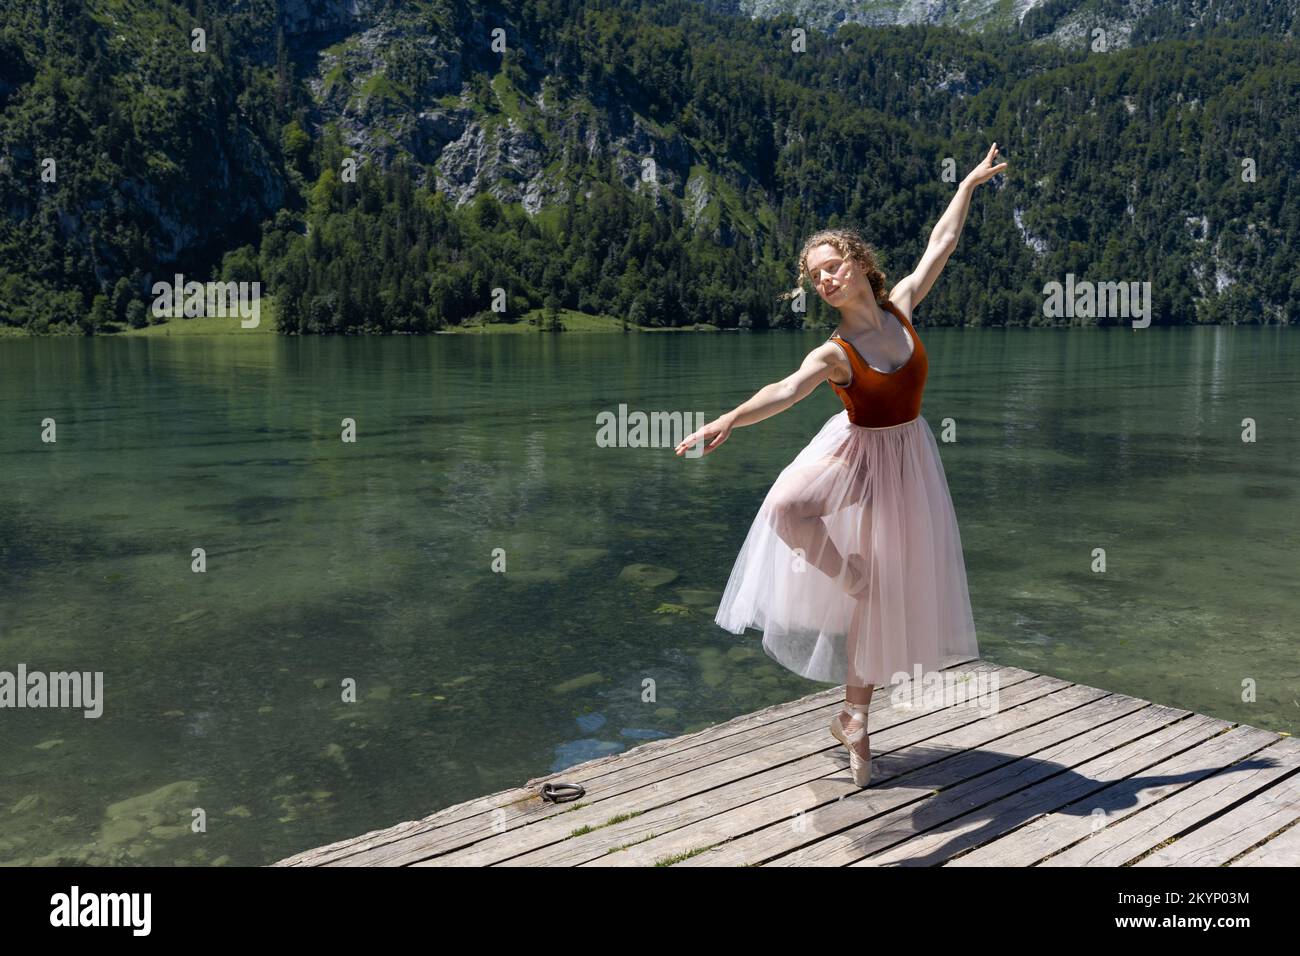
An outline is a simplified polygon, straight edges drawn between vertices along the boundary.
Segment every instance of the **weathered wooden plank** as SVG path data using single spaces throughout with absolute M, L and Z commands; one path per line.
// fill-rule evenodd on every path
M 907 866 L 938 865 L 962 850 L 999 838 L 1025 822 L 1104 788 L 1109 781 L 1125 778 L 1215 736 L 1232 726 L 1228 721 L 1155 705 L 1128 719 L 1060 748 L 1057 754 L 1045 753 L 1025 761 L 1028 770 L 1015 792 L 944 823 L 940 828 L 897 844 L 883 853 L 875 854 L 853 865 L 874 866 L 902 865 Z M 1152 718 L 1158 721 L 1161 709 L 1171 721 L 1153 731 L 1139 723 Z M 974 804 L 982 795 L 963 796 L 963 804 Z
M 680 865 L 738 865 L 758 861 L 759 854 L 751 848 L 759 840 L 767 856 L 779 849 L 791 849 L 819 839 L 844 798 L 870 793 L 874 804 L 882 808 L 904 805 L 931 795 L 928 788 L 918 791 L 884 785 L 889 779 L 945 757 L 954 750 L 978 746 L 1005 733 L 1010 720 L 1027 725 L 1079 707 L 1107 693 L 1058 683 L 1045 689 L 1030 681 L 1004 693 L 999 723 L 951 708 L 897 730 L 872 727 L 872 742 L 875 749 L 872 788 L 865 792 L 851 783 L 846 770 L 847 757 L 841 746 L 833 751 L 837 769 L 834 774 L 793 790 L 772 792 L 756 802 L 709 816 L 695 823 L 592 861 L 589 865 L 637 866 L 683 856 L 711 846 L 707 853 L 692 857 Z M 640 818 L 622 825 L 629 834 Z
M 859 790 L 847 779 L 845 752 L 821 724 L 810 731 L 814 753 L 798 761 L 727 783 L 652 809 L 633 818 L 513 858 L 506 865 L 648 865 L 749 832 L 761 826 L 799 819 L 797 815 Z M 919 719 L 890 724 L 872 715 L 872 741 L 889 735 L 891 745 L 901 747 L 932 739 L 937 735 L 985 719 L 976 708 L 948 707 Z M 1005 709 L 1051 697 L 1053 708 L 1079 705 L 1053 692 L 1070 686 L 1053 678 L 1036 678 L 1001 691 L 1001 705 Z M 877 757 L 877 773 L 884 775 L 884 757 Z
M 842 865 L 862 856 L 855 848 L 881 819 L 897 820 L 918 812 L 942 789 L 966 785 L 1027 754 L 1078 735 L 1085 729 L 1146 707 L 1146 703 L 1076 684 L 1027 708 L 1014 708 L 909 747 L 894 748 L 883 733 L 879 745 L 886 751 L 882 779 L 863 791 L 856 788 L 845 798 L 804 814 L 799 831 L 785 822 L 759 829 L 678 864 L 690 866 L 725 866 L 761 864 L 772 861 L 782 865 Z
M 829 706 L 843 699 L 844 689 L 840 686 L 793 701 L 785 702 L 709 727 L 695 733 L 648 742 L 626 751 L 595 758 L 553 774 L 531 779 L 520 787 L 449 806 L 419 820 L 403 822 L 300 853 L 277 862 L 277 866 L 318 865 L 339 860 L 356 853 L 436 830 L 441 826 L 482 816 L 524 801 L 535 801 L 551 807 L 536 798 L 542 782 L 561 779 L 579 783 L 598 777 L 604 769 L 614 767 L 622 769 L 642 761 L 749 730 L 755 722 L 761 723 Z
M 1124 866 L 1185 830 L 1188 818 L 1203 819 L 1270 786 L 1300 765 L 1300 745 L 1292 738 L 1286 738 L 1240 762 L 1089 836 L 1079 843 L 1042 861 L 1039 866 Z
M 1137 867 L 1166 866 L 1220 866 L 1276 832 L 1300 820 L 1300 774 L 1293 774 L 1191 831 L 1180 836 L 1171 844 L 1144 857 L 1133 865 Z
M 1080 801 L 1039 817 L 1023 827 L 947 862 L 946 866 L 1031 866 L 1108 826 L 1197 782 L 1280 740 L 1276 733 L 1245 726 L 1232 729 L 1140 773 L 1120 780 Z
M 629 812 L 608 801 L 647 787 L 659 787 L 659 798 L 669 800 L 676 791 L 665 788 L 694 786 L 689 775 L 703 767 L 803 735 L 811 725 L 825 724 L 842 703 L 843 687 L 787 702 L 678 738 L 650 742 L 621 754 L 605 756 L 529 782 L 528 787 L 507 792 L 514 800 L 471 814 L 439 819 L 435 826 L 393 827 L 361 846 L 338 847 L 330 858 L 312 861 L 329 865 L 407 865 L 490 841 L 503 841 L 485 855 L 496 861 L 533 848 L 518 842 L 532 825 L 563 815 L 560 824 L 565 835 L 591 817 L 601 824 L 616 812 Z M 537 796 L 541 781 L 556 779 L 583 783 L 590 793 L 574 804 L 552 804 Z M 1003 686 L 1037 676 L 1030 672 L 978 660 L 950 668 L 961 672 L 998 674 Z M 871 711 L 888 706 L 888 695 L 876 694 Z
M 984 661 L 970 661 L 948 669 L 983 679 L 996 675 L 1000 685 L 997 713 L 982 712 L 981 703 L 911 706 L 882 690 L 873 699 L 870 720 L 875 772 L 870 789 L 855 788 L 847 777 L 847 754 L 825 726 L 843 702 L 842 686 L 675 738 L 659 740 L 530 780 L 524 786 L 445 808 L 433 814 L 297 854 L 273 865 L 766 865 L 1140 866 L 1181 865 L 1279 866 L 1300 863 L 1300 744 L 1272 733 Z M 578 802 L 554 805 L 538 797 L 542 782 L 581 782 L 589 792 Z
M 830 718 L 841 707 L 838 702 L 809 720 L 805 716 L 775 737 L 770 735 L 759 745 L 758 736 L 751 734 L 746 748 L 723 751 L 710 747 L 685 771 L 656 782 L 644 767 L 613 801 L 598 801 L 592 806 L 552 820 L 533 821 L 511 834 L 514 839 L 486 841 L 432 858 L 418 865 L 492 865 L 564 843 L 559 853 L 579 852 L 589 839 L 595 849 L 581 858 L 589 859 L 628 841 L 606 842 L 607 834 L 576 833 L 584 842 L 575 844 L 575 832 L 587 827 L 604 829 L 626 814 L 647 814 L 667 807 L 669 818 L 681 813 L 680 806 L 700 794 L 708 795 L 705 804 L 693 803 L 687 812 L 715 814 L 726 807 L 719 788 L 730 787 L 726 792 L 739 802 L 750 802 L 771 792 L 773 787 L 794 785 L 834 773 L 837 765 L 829 755 L 838 745 L 826 729 Z M 882 694 L 882 707 L 877 711 L 874 698 L 871 722 L 877 728 L 909 725 L 929 715 L 963 710 L 940 703 L 932 708 L 900 709 Z M 975 708 L 967 708 L 966 721 L 979 718 Z M 532 856 L 528 862 L 536 863 L 540 856 Z M 1026 684 L 1040 680 L 1033 676 Z
M 1229 866 L 1280 866 L 1294 867 L 1300 865 L 1300 825 L 1294 825 L 1280 834 L 1270 839 L 1261 846 L 1255 848 L 1244 855 L 1230 862 Z
M 931 795 L 921 804 L 882 814 L 871 811 L 856 822 L 827 839 L 769 861 L 768 865 L 847 865 L 921 834 L 986 803 L 1015 792 L 1057 771 L 1061 765 L 1058 761 L 1083 760 L 1172 722 L 1178 715 L 1123 695 L 1111 695 L 1049 721 L 1017 731 L 980 749 L 955 755 L 950 761 L 915 775 L 903 775 L 888 786 L 930 789 Z

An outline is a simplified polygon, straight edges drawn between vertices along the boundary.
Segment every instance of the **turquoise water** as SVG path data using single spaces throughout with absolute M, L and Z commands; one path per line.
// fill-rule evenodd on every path
M 667 448 L 599 447 L 597 413 L 633 410 L 719 414 L 792 370 L 823 334 L 441 336 L 379 339 L 283 339 L 271 336 L 0 340 L 0 669 L 103 671 L 104 714 L 93 720 L 72 709 L 0 709 L 0 863 L 259 864 L 525 782 L 528 778 L 822 689 L 782 669 L 762 653 L 758 632 L 731 636 L 711 616 L 749 523 L 776 474 L 840 406 L 827 385 L 782 415 L 740 430 L 707 458 L 679 459 Z M 961 530 L 981 648 L 987 659 L 1292 734 L 1300 711 L 1295 626 L 1300 616 L 1300 337 L 1279 328 L 1000 330 L 921 327 L 932 364 L 923 413 L 938 436 Z M 40 442 L 44 418 L 56 420 L 57 443 Z M 1255 419 L 1258 441 L 1242 443 L 1242 419 Z M 206 573 L 191 571 L 193 548 L 206 549 Z M 357 441 L 341 442 L 342 419 L 355 419 Z M 1106 573 L 1092 572 L 1093 549 L 1105 548 Z M 957 441 L 941 441 L 949 417 Z M 207 832 L 192 832 L 197 808 Z

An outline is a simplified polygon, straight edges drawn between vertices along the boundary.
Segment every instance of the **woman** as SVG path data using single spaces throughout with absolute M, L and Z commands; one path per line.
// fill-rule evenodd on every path
M 676 449 L 678 456 L 702 439 L 706 455 L 720 447 L 734 427 L 754 424 L 787 409 L 827 380 L 845 405 L 780 474 L 765 499 L 740 550 L 714 621 L 735 634 L 751 626 L 764 629 L 764 651 L 783 665 L 809 679 L 846 684 L 846 707 L 831 721 L 831 734 L 848 748 L 854 783 L 866 787 L 872 766 L 866 720 L 873 689 L 899 672 L 910 676 L 916 666 L 928 672 L 978 655 L 959 533 L 935 437 L 919 412 L 929 359 L 908 318 L 933 285 L 957 243 L 974 189 L 1008 166 L 994 165 L 997 143 L 966 178 L 935 228 L 917 269 L 887 292 L 872 250 L 854 230 L 828 229 L 808 238 L 800 257 L 800 282 L 808 277 L 827 304 L 840 312 L 840 323 L 832 338 L 809 353 L 798 370 L 685 438 Z

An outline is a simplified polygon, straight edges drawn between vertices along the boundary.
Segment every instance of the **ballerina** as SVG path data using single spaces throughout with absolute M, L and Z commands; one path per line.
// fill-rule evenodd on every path
M 783 470 L 768 492 L 739 551 L 714 621 L 737 635 L 749 627 L 762 628 L 764 652 L 784 666 L 809 679 L 847 685 L 844 709 L 831 720 L 831 734 L 848 748 L 854 784 L 866 787 L 872 770 L 866 715 L 874 688 L 919 667 L 924 673 L 979 656 L 957 523 L 936 441 L 920 410 L 929 357 L 909 320 L 956 247 L 974 189 L 1008 166 L 996 165 L 997 143 L 968 175 L 935 227 L 917 268 L 887 292 L 873 250 L 854 229 L 827 229 L 808 238 L 800 255 L 799 283 L 807 278 L 841 319 L 832 337 L 810 352 L 796 371 L 688 436 L 675 448 L 678 456 L 703 439 L 702 457 L 716 450 L 736 427 L 755 424 L 791 407 L 827 380 L 844 405 Z

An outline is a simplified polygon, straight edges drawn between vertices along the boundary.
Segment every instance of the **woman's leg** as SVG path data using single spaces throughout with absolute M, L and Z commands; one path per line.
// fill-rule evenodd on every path
M 846 681 L 846 702 L 866 705 L 870 702 L 873 685 L 869 682 L 862 663 L 867 658 L 867 648 L 859 646 L 865 642 L 863 615 L 869 612 L 868 596 L 872 593 L 869 580 L 868 586 L 856 595 L 856 599 L 850 621 L 845 650 L 848 663 L 848 675 Z M 873 557 L 867 554 L 867 573 L 870 574 Z
M 860 594 L 855 605 L 846 642 L 846 650 L 849 672 L 846 684 L 846 700 L 840 722 L 848 735 L 867 722 L 867 712 L 875 686 L 867 682 L 864 675 L 857 672 L 856 665 L 858 644 L 861 639 L 861 618 L 868 607 Z M 863 739 L 855 743 L 855 749 L 864 760 L 869 756 L 868 735 L 864 735 Z
M 844 558 L 829 535 L 824 519 L 825 515 L 862 499 L 866 493 L 867 483 L 865 474 L 856 475 L 849 483 L 847 493 L 837 492 L 844 479 L 834 470 L 849 467 L 843 459 L 828 456 L 790 473 L 774 491 L 771 503 L 771 521 L 777 533 L 791 549 L 801 549 L 805 560 L 833 579 L 838 578 L 843 568 Z M 846 700 L 841 722 L 847 735 L 851 734 L 864 724 L 874 688 L 863 676 L 853 672 L 861 629 L 861 615 L 867 610 L 863 598 L 869 592 L 865 589 L 858 592 L 846 642 L 846 653 L 850 666 L 846 689 Z M 853 746 L 864 760 L 869 754 L 868 736 L 864 734 Z M 870 542 L 869 524 L 862 537 Z M 871 514 L 867 511 L 863 518 L 869 522 Z M 829 500 L 843 493 L 842 500 Z
M 874 688 L 870 685 L 863 687 L 850 685 L 846 686 L 846 702 L 840 720 L 846 736 L 850 736 L 867 723 L 867 712 Z M 869 734 L 865 734 L 852 745 L 859 756 L 866 760 L 870 755 Z
M 790 472 L 773 490 L 769 502 L 769 519 L 778 536 L 793 550 L 799 551 L 806 562 L 836 580 L 843 569 L 844 557 L 831 539 L 823 517 L 861 499 L 866 491 L 866 475 L 858 475 L 846 480 L 842 470 L 850 466 L 844 460 L 830 455 Z

